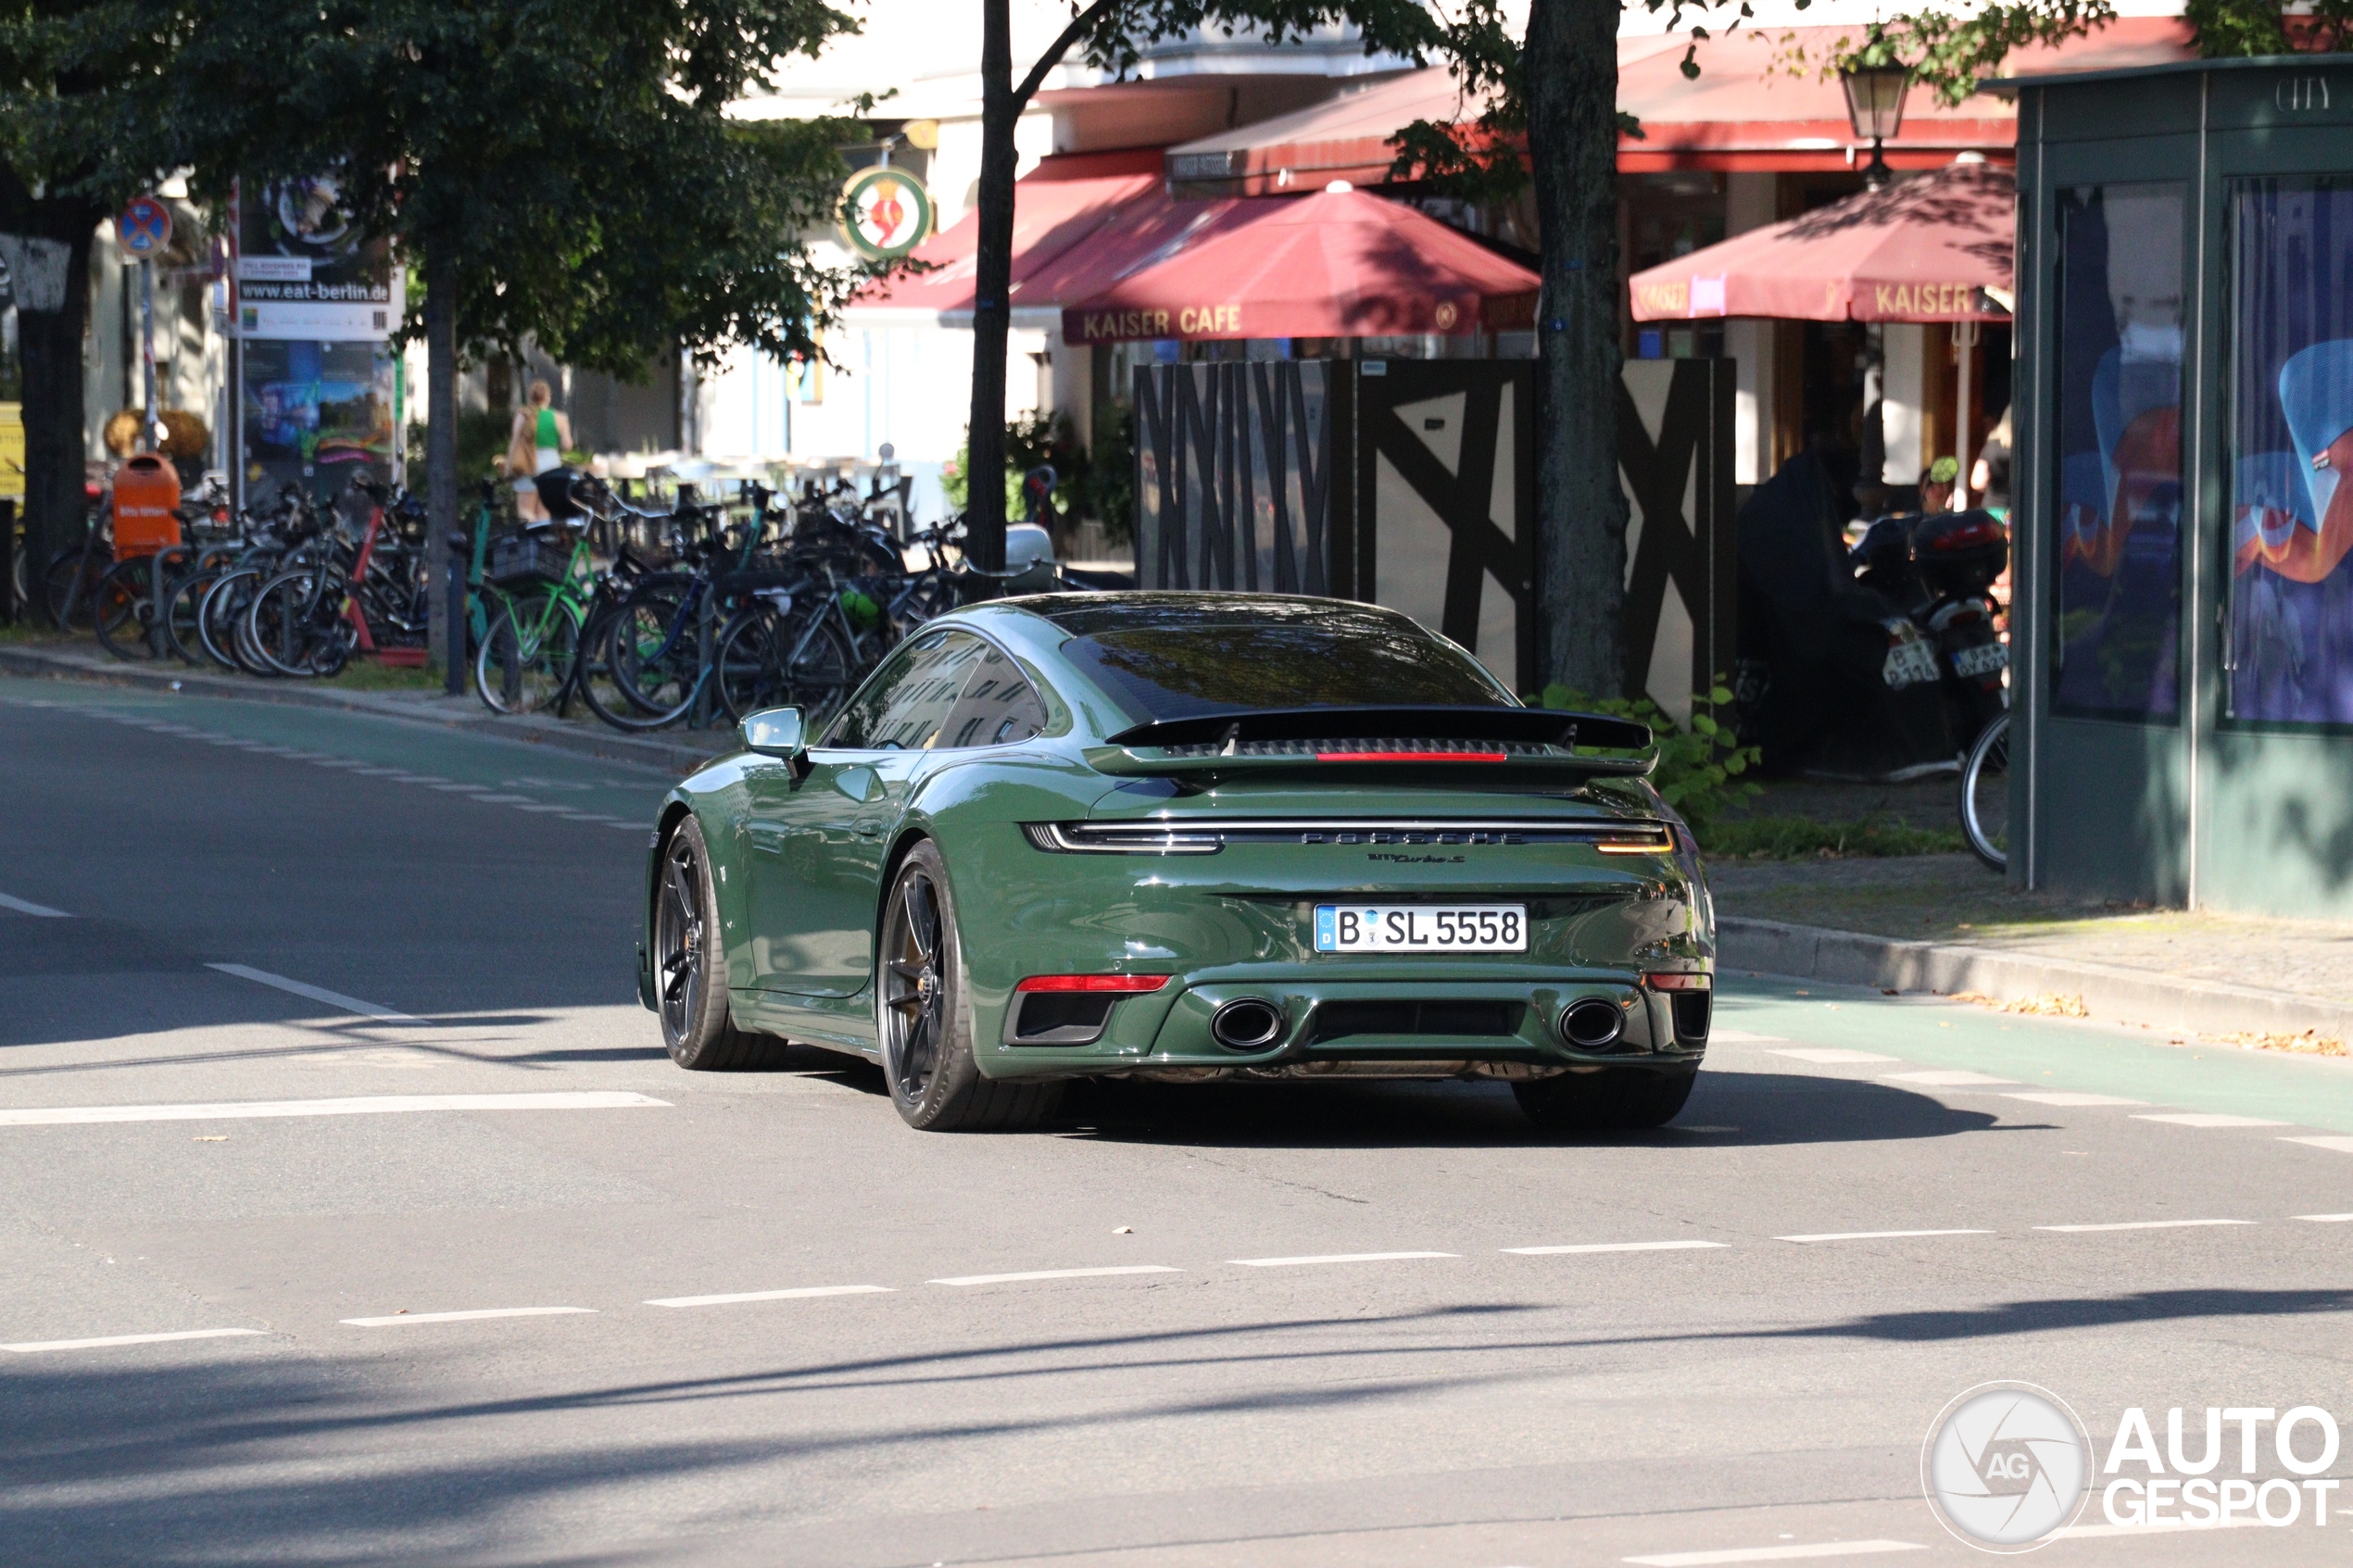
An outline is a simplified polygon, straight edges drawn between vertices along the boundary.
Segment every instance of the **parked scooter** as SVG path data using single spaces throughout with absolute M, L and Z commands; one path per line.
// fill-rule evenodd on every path
M 1761 746 L 1766 771 L 1894 780 L 1954 770 L 1957 747 L 1939 692 L 1938 649 L 1894 597 L 1856 578 L 1843 542 L 1836 486 L 1821 457 L 1810 452 L 1794 456 L 1749 498 L 1738 517 L 1739 650 L 1733 684 L 1740 705 L 1739 732 Z
M 2008 541 L 2003 523 L 1986 511 L 1895 514 L 1872 521 L 1850 554 L 1857 583 L 1881 593 L 1923 631 L 1933 646 L 1948 725 L 1955 744 L 1965 752 L 1977 736 L 2007 709 L 2007 648 L 1999 638 L 1991 587 L 2007 565 Z

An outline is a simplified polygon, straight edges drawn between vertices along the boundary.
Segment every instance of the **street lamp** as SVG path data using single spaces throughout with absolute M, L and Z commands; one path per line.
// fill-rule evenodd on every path
M 1840 71 L 1855 135 L 1872 142 L 1872 158 L 1864 172 L 1867 190 L 1882 190 L 1891 181 L 1891 172 L 1882 157 L 1882 140 L 1898 135 L 1910 73 L 1910 68 L 1898 64 L 1850 65 Z

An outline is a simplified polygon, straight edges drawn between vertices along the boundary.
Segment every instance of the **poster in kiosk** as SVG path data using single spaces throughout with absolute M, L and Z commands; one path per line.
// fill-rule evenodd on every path
M 239 478 L 241 497 L 248 504 L 267 501 L 289 482 L 322 504 L 342 495 L 356 471 L 397 480 L 401 392 L 398 357 L 389 341 L 402 325 L 406 285 L 384 241 L 365 239 L 343 211 L 334 180 L 318 178 L 241 182 L 234 201 Z

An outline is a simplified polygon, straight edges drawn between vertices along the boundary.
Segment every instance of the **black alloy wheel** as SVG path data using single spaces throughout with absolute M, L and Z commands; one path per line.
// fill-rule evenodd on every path
M 1013 1080 L 993 1081 L 980 1074 L 973 1051 L 973 1023 L 963 986 L 960 937 L 944 863 L 936 844 L 925 840 L 912 847 L 901 862 L 886 909 L 881 935 L 877 1018 L 885 1074 L 894 1106 L 910 1125 L 925 1131 L 1002 1131 L 1035 1127 L 1060 1100 L 1060 1084 Z
M 674 1063 L 693 1071 L 727 1070 L 781 1063 L 788 1046 L 785 1039 L 738 1029 L 733 1022 L 725 974 L 725 952 L 707 847 L 697 820 L 684 817 L 663 844 L 653 920 L 653 983 L 665 1046 Z

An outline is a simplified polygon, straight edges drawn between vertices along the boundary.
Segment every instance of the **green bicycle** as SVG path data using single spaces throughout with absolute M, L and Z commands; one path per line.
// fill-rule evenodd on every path
M 487 550 L 488 559 L 480 583 L 486 622 L 475 660 L 475 686 L 484 703 L 498 714 L 532 713 L 552 705 L 570 684 L 595 586 L 585 517 L 499 539 Z

